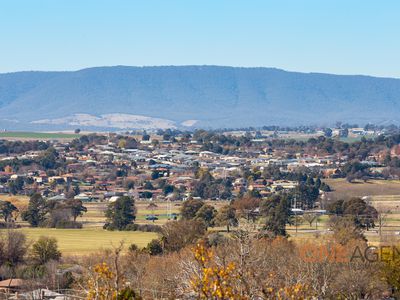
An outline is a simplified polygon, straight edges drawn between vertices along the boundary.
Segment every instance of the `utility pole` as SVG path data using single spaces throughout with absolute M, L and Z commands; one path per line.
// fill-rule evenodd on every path
M 294 197 L 294 204 L 295 220 L 295 229 L 296 235 L 297 237 L 298 230 L 298 226 L 297 211 L 297 199 L 298 198 Z
M 168 199 L 167 202 L 167 212 L 168 220 L 170 220 L 172 216 L 171 200 L 172 199 Z

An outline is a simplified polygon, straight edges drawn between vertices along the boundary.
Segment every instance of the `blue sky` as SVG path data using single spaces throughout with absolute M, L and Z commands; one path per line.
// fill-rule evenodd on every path
M 0 73 L 24 70 L 75 70 L 87 67 L 111 65 L 214 65 L 275 67 L 293 71 L 347 74 L 364 74 L 389 77 L 400 77 L 400 1 L 396 0 L 275 0 L 97 0 L 0 0 Z

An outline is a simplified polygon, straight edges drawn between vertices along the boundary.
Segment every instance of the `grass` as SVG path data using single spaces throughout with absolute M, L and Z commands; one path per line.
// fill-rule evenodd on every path
M 26 222 L 19 221 L 18 223 L 24 227 L 16 230 L 25 233 L 28 239 L 32 242 L 36 240 L 41 236 L 47 236 L 57 238 L 59 248 L 63 255 L 86 255 L 102 249 L 112 248 L 113 245 L 116 246 L 123 240 L 127 249 L 130 244 L 135 244 L 139 247 L 144 247 L 153 239 L 157 238 L 158 234 L 149 232 L 115 231 L 111 231 L 103 230 L 102 227 L 106 220 L 104 213 L 108 203 L 83 203 L 89 211 L 76 221 L 83 222 L 83 229 L 61 229 L 39 228 L 29 228 Z M 149 203 L 139 202 L 137 204 L 138 213 L 137 214 L 138 224 L 154 224 L 161 225 L 166 223 L 168 218 L 160 215 L 159 220 L 154 222 L 145 220 L 145 216 L 153 211 L 146 209 Z M 166 214 L 166 203 L 157 203 L 158 207 L 153 214 Z M 0 198 L 4 200 L 8 199 L 8 195 L 2 195 Z M 172 206 L 172 212 L 178 212 L 178 208 Z M 28 202 L 28 197 L 20 197 L 23 201 Z
M 382 229 L 385 238 L 399 239 L 395 233 L 400 231 L 400 180 L 370 180 L 367 182 L 358 181 L 354 183 L 350 183 L 343 179 L 328 179 L 324 181 L 329 184 L 333 190 L 333 192 L 328 193 L 328 198 L 332 201 L 338 199 L 348 199 L 352 197 L 361 197 L 368 196 L 371 205 L 380 211 L 387 211 Z M 378 242 L 379 238 L 377 231 L 378 231 L 378 226 L 369 232 L 366 232 L 367 238 L 369 242 L 374 243 Z
M 7 131 L 5 132 L 0 132 L 0 138 L 11 138 L 32 139 L 70 139 L 79 138 L 80 136 L 79 134 L 65 133 L 57 133 L 35 132 L 13 131 Z
M 154 210 L 148 209 L 149 202 L 139 202 L 139 201 L 135 203 L 137 210 L 136 223 L 141 224 L 150 224 L 161 225 L 165 224 L 168 220 L 167 212 L 167 203 L 156 203 L 157 206 Z M 85 227 L 95 227 L 101 226 L 105 223 L 106 219 L 104 213 L 107 208 L 108 203 L 102 202 L 104 203 L 84 203 L 88 210 L 83 216 L 83 217 L 78 219 L 79 222 L 83 222 Z M 155 221 L 150 221 L 146 220 L 146 215 L 152 215 L 154 214 L 160 219 Z M 171 207 L 171 213 L 179 213 L 179 207 L 177 207 L 172 204 Z
M 324 180 L 334 191 L 328 194 L 331 199 L 348 199 L 352 197 L 361 197 L 365 196 L 378 197 L 389 197 L 396 198 L 400 199 L 400 180 L 370 180 L 365 183 L 361 181 L 359 181 L 352 183 L 347 182 L 346 180 L 341 178 L 342 179 L 328 179 Z
M 132 244 L 135 244 L 140 247 L 145 247 L 152 239 L 157 238 L 157 233 L 143 232 L 115 231 L 109 231 L 98 228 L 68 229 L 29 228 L 22 228 L 16 230 L 25 233 L 31 242 L 36 240 L 41 236 L 53 237 L 57 239 L 60 251 L 65 255 L 83 255 L 92 253 L 102 249 L 108 249 L 118 245 L 123 240 L 126 247 Z
M 4 194 L 0 194 L 0 200 L 12 202 L 13 203 L 15 201 L 20 201 L 26 203 L 30 202 L 29 201 L 29 197 L 24 195 L 16 195 Z

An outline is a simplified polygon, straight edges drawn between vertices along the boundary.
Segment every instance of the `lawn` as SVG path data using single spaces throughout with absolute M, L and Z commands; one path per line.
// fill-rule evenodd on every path
M 71 254 L 83 255 L 91 253 L 101 249 L 111 248 L 119 245 L 120 241 L 123 241 L 127 248 L 130 244 L 135 244 L 140 247 L 145 247 L 152 239 L 157 238 L 157 233 L 120 231 L 109 231 L 98 228 L 70 229 L 59 229 L 37 228 L 22 228 L 16 230 L 25 233 L 30 241 L 36 240 L 41 236 L 47 236 L 57 238 L 59 249 L 64 255 Z
M 28 139 L 70 139 L 79 138 L 80 136 L 79 134 L 65 133 L 55 133 L 37 132 L 33 132 L 13 131 L 8 131 L 4 132 L 0 132 L 0 138 L 10 138 L 17 139 L 15 138 Z

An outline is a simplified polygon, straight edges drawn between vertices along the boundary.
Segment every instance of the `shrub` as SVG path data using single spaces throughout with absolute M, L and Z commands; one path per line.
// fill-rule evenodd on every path
M 138 224 L 130 224 L 126 226 L 125 227 L 123 230 L 128 231 L 133 231 L 152 232 L 157 232 L 157 233 L 161 232 L 161 226 L 156 225 L 152 224 L 142 224 L 144 225 Z M 107 224 L 103 226 L 104 229 L 111 230 L 118 230 L 111 224 Z
M 58 250 L 57 241 L 55 238 L 46 237 L 42 236 L 32 245 L 32 255 L 33 259 L 38 265 L 42 265 L 46 263 L 51 260 L 59 260 L 61 257 L 61 252 Z
M 156 239 L 151 240 L 145 249 L 150 255 L 159 255 L 163 253 L 163 248 L 160 240 Z

